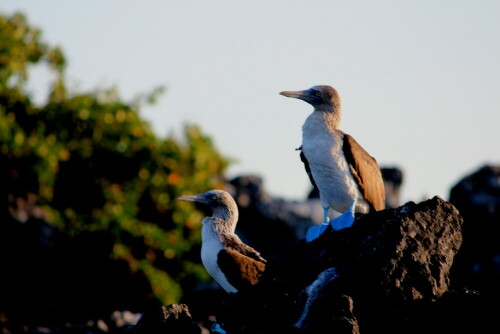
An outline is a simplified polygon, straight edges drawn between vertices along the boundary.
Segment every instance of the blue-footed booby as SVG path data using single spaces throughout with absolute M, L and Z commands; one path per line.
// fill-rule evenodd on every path
M 229 293 L 235 293 L 240 289 L 257 283 L 265 269 L 266 261 L 256 250 L 243 243 L 235 233 L 235 230 L 238 219 L 238 210 L 237 205 L 233 198 L 228 192 L 221 190 L 212 190 L 198 195 L 185 195 L 178 198 L 179 200 L 190 201 L 201 203 L 210 208 L 213 216 L 205 217 L 202 222 L 202 242 L 201 257 L 203 265 L 207 271 L 218 283 L 221 287 Z
M 331 223 L 334 230 L 349 227 L 354 221 L 354 214 L 382 210 L 385 206 L 385 193 L 383 179 L 376 160 L 366 152 L 354 138 L 339 129 L 342 117 L 342 104 L 338 92 L 332 87 L 325 85 L 319 85 L 303 91 L 284 91 L 279 94 L 283 96 L 300 99 L 312 105 L 315 109 L 307 118 L 302 127 L 302 143 L 300 156 L 312 185 L 318 189 L 321 203 L 324 211 L 324 218 L 323 225 L 329 225 L 328 212 L 329 208 L 342 213 L 340 224 L 338 227 L 334 219 Z M 350 223 L 346 223 L 346 211 L 350 212 Z

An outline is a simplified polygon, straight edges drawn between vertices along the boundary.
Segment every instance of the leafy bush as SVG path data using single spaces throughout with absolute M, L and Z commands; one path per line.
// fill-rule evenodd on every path
M 216 149 L 210 138 L 195 125 L 185 125 L 183 135 L 180 140 L 171 135 L 164 139 L 158 138 L 140 117 L 140 105 L 124 102 L 113 89 L 81 94 L 68 91 L 64 77 L 66 63 L 63 51 L 43 43 L 40 31 L 30 26 L 23 15 L 17 14 L 8 17 L 0 15 L 0 182 L 1 218 L 8 214 L 13 202 L 20 198 L 32 204 L 33 209 L 27 215 L 34 215 L 42 211 L 46 220 L 69 235 L 76 235 L 82 232 L 105 232 L 113 237 L 114 244 L 108 257 L 127 261 L 131 272 L 140 272 L 146 276 L 157 299 L 164 304 L 177 302 L 181 299 L 183 283 L 209 279 L 199 260 L 200 228 L 201 215 L 190 204 L 174 200 L 181 194 L 203 192 L 212 188 L 221 188 L 228 162 Z M 49 97 L 44 105 L 35 105 L 27 92 L 26 85 L 30 67 L 48 65 L 54 74 Z

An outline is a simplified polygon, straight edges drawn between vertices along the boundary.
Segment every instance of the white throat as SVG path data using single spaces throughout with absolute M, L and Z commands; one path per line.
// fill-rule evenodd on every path
M 237 292 L 237 289 L 235 288 L 228 282 L 217 263 L 218 258 L 218 254 L 224 247 L 221 236 L 223 234 L 231 234 L 234 230 L 234 226 L 232 230 L 222 219 L 211 217 L 207 217 L 203 220 L 202 235 L 202 242 L 201 257 L 203 265 L 207 271 L 227 292 Z

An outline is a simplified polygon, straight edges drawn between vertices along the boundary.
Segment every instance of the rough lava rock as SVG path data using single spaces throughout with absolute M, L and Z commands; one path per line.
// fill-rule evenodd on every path
M 420 318 L 423 310 L 436 305 L 450 289 L 449 274 L 454 258 L 462 243 L 461 227 L 462 218 L 454 206 L 438 197 L 434 198 L 418 204 L 410 202 L 396 209 L 391 209 L 357 217 L 354 227 L 334 232 L 330 228 L 318 239 L 310 243 L 301 241 L 270 260 L 263 279 L 255 286 L 228 296 L 216 317 L 230 333 L 319 333 L 323 332 L 348 333 L 413 333 L 415 329 L 428 330 L 437 327 Z

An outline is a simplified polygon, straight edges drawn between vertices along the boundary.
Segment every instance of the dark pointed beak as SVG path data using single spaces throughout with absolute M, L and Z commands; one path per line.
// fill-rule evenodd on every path
M 307 89 L 309 90 L 295 91 L 283 91 L 279 93 L 281 95 L 292 98 L 296 98 L 304 101 L 312 105 L 313 105 L 321 103 L 320 99 L 312 93 L 311 89 Z
M 200 195 L 184 195 L 177 198 L 178 200 L 195 202 L 200 203 L 207 204 L 208 202 L 208 201 L 204 196 Z
M 302 99 L 306 96 L 307 96 L 307 91 L 283 91 L 278 94 L 288 97 Z
M 197 195 L 185 195 L 181 196 L 177 198 L 178 200 L 189 201 L 196 202 L 197 200 Z

